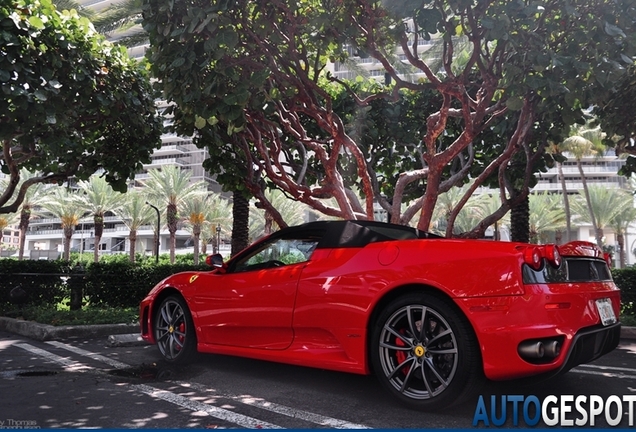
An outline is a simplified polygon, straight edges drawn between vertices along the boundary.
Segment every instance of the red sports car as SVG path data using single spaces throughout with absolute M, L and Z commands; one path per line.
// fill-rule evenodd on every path
M 594 244 L 578 241 L 559 246 L 473 240 L 446 239 L 408 227 L 369 221 L 320 221 L 283 229 L 259 241 L 225 263 L 219 254 L 210 257 L 215 270 L 177 273 L 160 282 L 141 303 L 140 317 L 143 339 L 156 344 L 166 362 L 185 362 L 196 352 L 226 354 L 361 374 L 374 373 L 389 391 L 412 408 L 439 408 L 460 402 L 477 389 L 484 377 L 495 380 L 561 373 L 606 354 L 618 345 L 620 333 L 620 292 L 614 284 L 603 252 Z

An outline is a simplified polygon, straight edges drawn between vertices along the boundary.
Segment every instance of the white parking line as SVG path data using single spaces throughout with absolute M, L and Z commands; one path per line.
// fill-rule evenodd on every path
M 573 369 L 569 372 L 571 372 L 590 375 L 594 375 L 613 378 L 619 378 L 636 379 L 636 375 L 630 375 L 621 373 L 601 372 L 585 370 L 581 370 Z
M 102 362 L 111 366 L 118 369 L 125 369 L 131 367 L 131 365 L 115 360 L 111 358 L 94 353 L 74 346 L 56 341 L 48 341 L 46 343 L 56 347 L 61 348 L 80 355 Z
M 196 412 L 201 412 L 221 420 L 233 423 L 245 428 L 260 428 L 281 429 L 281 426 L 276 425 L 214 406 L 197 402 L 175 393 L 143 384 L 130 385 L 141 392 Z M 277 404 L 247 395 L 215 394 L 219 398 L 231 399 L 240 403 L 297 419 L 332 428 L 345 429 L 370 429 L 366 426 Z M 49 352 L 28 344 L 21 343 L 14 345 L 64 366 L 66 370 L 75 371 L 89 371 L 102 372 L 89 366 Z M 99 361 L 118 369 L 125 369 L 131 367 L 131 365 L 64 343 L 50 340 L 47 344 L 94 360 Z M 182 382 L 175 382 L 183 387 L 192 388 L 199 391 L 210 392 L 209 388 L 198 383 Z
M 361 424 L 351 423 L 346 421 L 333 418 L 281 405 L 247 395 L 240 396 L 228 394 L 215 394 L 216 397 L 225 398 L 273 412 L 284 415 L 289 417 L 296 418 L 331 428 L 344 429 L 369 429 L 369 427 Z M 200 391 L 209 392 L 209 388 L 197 383 L 177 382 L 177 384 Z
M 64 366 L 64 369 L 70 371 L 84 371 L 93 369 L 93 368 L 78 362 L 57 355 L 44 350 L 25 343 L 17 343 L 13 346 L 16 346 L 41 357 Z
M 198 413 L 205 413 L 213 417 L 233 423 L 245 428 L 260 429 L 260 428 L 275 429 L 282 429 L 282 427 L 271 423 L 266 422 L 221 408 L 215 406 L 209 405 L 191 400 L 185 397 L 169 391 L 162 390 L 142 384 L 137 385 L 132 385 L 132 387 L 137 389 L 142 392 L 154 397 L 194 411 Z
M 618 371 L 631 372 L 636 374 L 636 368 L 630 368 L 616 367 L 599 365 L 583 364 L 576 367 L 592 368 L 594 369 L 609 370 Z
M 630 368 L 615 367 L 595 365 L 580 365 L 575 368 L 573 368 L 570 372 L 592 375 L 615 378 L 621 378 L 636 379 L 636 369 Z
M 184 397 L 171 392 L 145 385 L 130 385 L 134 388 L 141 392 L 199 413 L 204 413 L 218 419 L 227 421 L 236 424 L 245 428 L 262 428 L 279 429 L 282 427 L 220 408 L 192 401 Z M 82 363 L 73 361 L 25 343 L 20 343 L 15 345 L 32 353 L 64 366 L 66 370 L 85 372 L 91 371 L 99 373 L 103 372 Z M 64 344 L 59 344 L 58 347 L 68 349 L 73 352 L 84 350 Z M 85 351 L 90 354 L 96 354 Z

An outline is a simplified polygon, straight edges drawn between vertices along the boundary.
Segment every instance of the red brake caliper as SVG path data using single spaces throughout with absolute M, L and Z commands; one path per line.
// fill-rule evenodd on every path
M 179 326 L 179 331 L 182 333 L 186 332 L 185 331 L 185 323 L 181 323 Z M 179 341 L 183 344 L 185 337 L 183 336 L 179 336 Z
M 396 358 L 398 362 L 398 364 L 402 364 L 407 358 L 407 355 L 405 351 L 400 350 L 396 352 Z M 406 346 L 406 345 L 402 339 L 396 337 L 396 341 L 395 342 L 396 346 L 402 347 Z M 402 369 L 402 374 L 406 376 L 411 368 L 407 366 Z M 404 335 L 404 333 L 403 329 L 399 332 Z

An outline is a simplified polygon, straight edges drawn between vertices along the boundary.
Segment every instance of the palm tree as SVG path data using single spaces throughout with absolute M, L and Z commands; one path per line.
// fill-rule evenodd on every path
M 434 223 L 430 230 L 445 236 L 448 228 L 449 217 L 452 211 L 457 205 L 468 189 L 469 185 L 464 185 L 460 187 L 453 187 L 448 191 L 439 195 L 432 220 Z M 454 234 L 458 234 L 472 230 L 481 219 L 482 209 L 479 204 L 481 200 L 488 199 L 483 195 L 473 195 L 468 201 L 465 206 L 461 209 L 454 222 L 452 232 Z
M 202 246 L 201 250 L 204 255 L 207 251 L 207 243 L 213 242 L 215 251 L 220 248 L 219 239 L 220 236 L 230 236 L 233 222 L 232 217 L 232 205 L 224 198 L 216 194 L 211 194 L 208 198 L 207 212 L 205 218 L 205 222 L 202 228 L 201 234 Z
M 633 205 L 626 205 L 621 212 L 616 215 L 610 224 L 610 227 L 615 231 L 619 252 L 619 258 L 620 268 L 625 268 L 626 264 L 625 245 L 625 239 L 628 229 L 632 222 L 636 221 L 636 209 Z M 633 199 L 632 195 L 626 191 L 625 196 L 626 201 Z
M 498 193 L 487 194 L 485 193 L 478 196 L 471 197 L 467 205 L 469 205 L 477 211 L 480 219 L 482 219 L 489 215 L 494 213 L 501 205 L 501 201 Z M 500 240 L 500 228 L 504 226 L 510 226 L 511 220 L 511 213 L 509 212 L 504 216 L 493 226 L 495 240 Z
M 594 214 L 597 226 L 595 231 L 597 240 L 599 246 L 603 246 L 604 229 L 612 224 L 615 218 L 627 207 L 633 206 L 633 200 L 625 191 L 617 188 L 609 189 L 605 187 L 592 185 L 588 189 L 588 197 L 584 200 L 580 198 L 573 201 L 573 209 L 581 218 L 585 222 L 590 222 L 590 215 Z
M 305 221 L 305 217 L 310 208 L 303 203 L 294 200 L 285 195 L 282 191 L 276 189 L 265 191 L 265 197 L 280 214 L 282 218 L 288 226 L 292 226 L 301 224 Z M 250 236 L 253 240 L 264 235 L 268 235 L 275 231 L 279 230 L 280 228 L 266 210 L 261 209 L 256 205 L 250 206 Z
M 42 200 L 42 198 L 45 194 L 46 189 L 50 187 L 41 183 L 36 183 L 28 188 L 26 192 L 25 197 L 20 207 L 19 234 L 19 254 L 18 259 L 23 260 L 26 239 L 26 235 L 34 210 Z M 23 170 L 23 174 L 21 174 L 21 179 L 23 181 L 32 176 L 36 175 Z
M 20 212 L 18 224 L 19 230 L 18 260 L 23 260 L 26 238 L 26 234 L 34 211 L 45 195 L 45 190 L 51 186 L 40 183 L 35 183 L 26 190 L 25 196 L 19 208 Z M 21 187 L 22 183 L 29 179 L 37 176 L 38 175 L 23 168 L 20 172 L 20 184 L 18 185 L 18 189 Z M 6 190 L 6 180 L 4 181 L 0 181 L 0 189 Z
M 75 0 L 53 0 L 53 3 L 57 9 L 61 11 L 66 10 L 73 10 L 77 11 L 79 16 L 88 18 L 90 19 L 94 17 L 95 15 L 93 11 L 85 8 Z
M 166 208 L 167 227 L 169 232 L 170 263 L 174 264 L 176 244 L 176 233 L 179 221 L 178 208 L 183 202 L 205 190 L 205 182 L 190 183 L 191 173 L 175 166 L 167 165 L 159 169 L 154 169 L 149 171 L 149 178 L 143 182 L 148 191 L 148 196 L 156 202 L 165 204 Z
M 17 219 L 17 214 L 13 213 L 9 213 L 5 214 L 0 214 L 0 252 L 2 251 L 3 245 L 2 236 L 3 238 L 3 232 L 7 227 L 12 226 L 16 223 Z
M 546 150 L 549 154 L 551 154 L 555 162 L 561 187 L 563 204 L 564 205 L 565 219 L 566 224 L 565 229 L 565 243 L 570 242 L 571 226 L 571 214 L 567 189 L 563 168 L 562 160 L 564 157 L 561 152 L 559 144 L 551 143 Z
M 209 207 L 208 197 L 201 194 L 184 201 L 182 207 L 182 212 L 184 219 L 187 223 L 187 227 L 191 230 L 193 239 L 193 256 L 194 264 L 198 266 L 199 260 L 199 253 L 200 239 L 202 228 L 206 220 L 207 207 Z
M 122 220 L 129 230 L 129 241 L 130 245 L 129 256 L 131 262 L 135 262 L 136 256 L 137 230 L 142 226 L 148 224 L 153 220 L 154 214 L 154 210 L 146 204 L 146 193 L 139 190 L 131 190 L 125 194 L 125 199 L 115 211 L 115 212 Z
M 572 130 L 573 134 L 564 140 L 561 146 L 562 150 L 572 154 L 576 160 L 582 183 L 585 197 L 588 204 L 589 217 L 588 219 L 591 223 L 595 232 L 596 242 L 600 247 L 602 243 L 602 235 L 599 231 L 598 221 L 594 214 L 586 179 L 582 164 L 583 158 L 603 154 L 605 148 L 602 142 L 604 135 L 600 127 L 592 128 L 587 128 L 579 126 L 575 126 Z
M 137 46 L 148 42 L 148 36 L 141 26 L 143 0 L 126 0 L 114 3 L 97 15 L 93 17 L 92 21 L 97 31 L 103 34 L 108 34 L 117 33 L 117 39 L 116 43 L 129 47 Z
M 231 251 L 231 256 L 233 256 L 245 248 L 249 245 L 249 200 L 245 197 L 241 191 L 234 191 L 232 201 L 232 219 L 233 223 L 232 228 Z
M 561 206 L 561 200 L 559 196 L 554 194 L 540 193 L 529 195 L 530 217 L 530 242 L 535 244 L 547 242 L 545 236 L 547 232 L 556 231 L 563 228 L 564 224 L 566 223 L 564 210 Z
M 95 240 L 94 255 L 94 262 L 99 262 L 99 249 L 104 227 L 104 218 L 107 212 L 114 211 L 120 204 L 124 198 L 123 194 L 113 190 L 103 177 L 93 176 L 87 181 L 80 181 L 78 184 L 79 190 L 77 196 L 79 201 L 89 213 L 93 216 Z
M 69 192 L 66 188 L 61 187 L 51 188 L 49 195 L 48 193 L 41 203 L 41 207 L 46 211 L 60 220 L 64 235 L 64 248 L 63 257 L 66 261 L 70 261 L 70 250 L 71 240 L 76 226 L 86 212 L 77 198 L 77 194 L 73 192 Z

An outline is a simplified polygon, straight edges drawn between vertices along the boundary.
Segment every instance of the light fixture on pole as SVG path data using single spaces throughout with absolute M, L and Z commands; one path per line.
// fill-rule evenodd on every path
M 146 204 L 150 206 L 156 211 L 157 217 L 156 237 L 155 248 L 155 255 L 156 263 L 158 263 L 159 259 L 159 244 L 161 220 L 160 216 L 160 212 L 158 208 L 154 205 L 146 201 Z
M 221 228 L 220 224 L 217 224 L 216 229 L 216 250 L 214 253 L 220 252 L 220 240 Z

